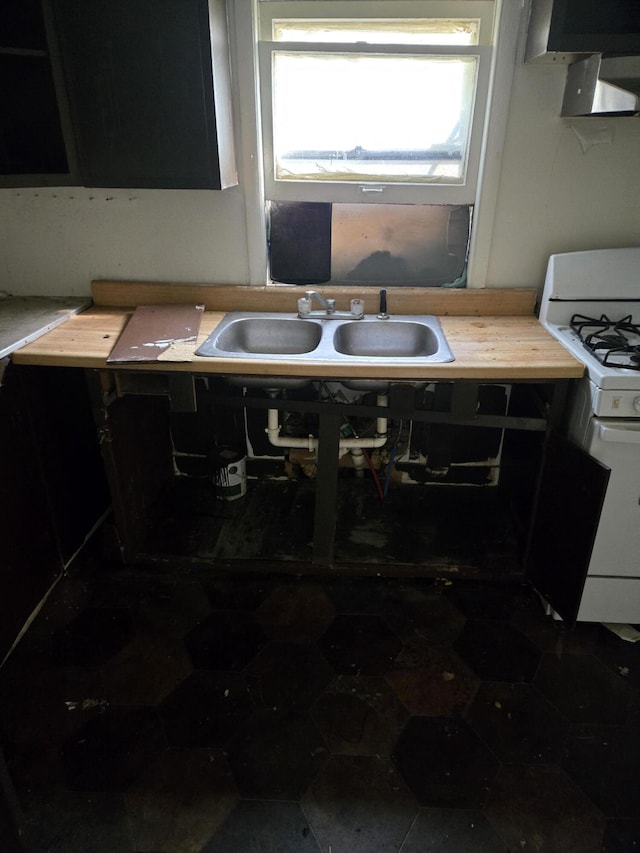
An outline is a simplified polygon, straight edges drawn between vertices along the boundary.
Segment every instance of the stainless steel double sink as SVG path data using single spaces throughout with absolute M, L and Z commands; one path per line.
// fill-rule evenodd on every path
M 230 312 L 196 351 L 197 356 L 216 357 L 274 362 L 328 362 L 345 366 L 345 375 L 358 382 L 357 374 L 350 374 L 347 367 L 360 365 L 377 366 L 412 366 L 455 361 L 437 317 L 430 315 L 398 315 L 382 320 L 373 315 L 355 319 L 348 316 L 338 319 L 319 317 L 308 319 L 293 314 L 260 312 Z M 275 377 L 258 377 L 260 384 L 274 387 Z M 378 381 L 362 380 L 364 384 Z

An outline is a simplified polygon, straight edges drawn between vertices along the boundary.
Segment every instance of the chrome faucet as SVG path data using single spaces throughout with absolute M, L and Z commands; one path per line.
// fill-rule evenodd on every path
M 335 305 L 335 299 L 331 298 L 326 298 L 316 291 L 308 289 L 305 293 L 305 297 L 298 299 L 298 315 L 300 318 L 349 319 L 356 320 L 363 319 L 364 315 L 364 303 L 362 299 L 351 299 L 351 310 L 348 311 L 336 310 Z M 312 311 L 312 305 L 314 297 L 319 302 L 323 310 Z
M 335 299 L 325 299 L 319 292 L 312 290 L 308 290 L 304 293 L 306 297 L 312 305 L 314 297 L 323 307 L 327 315 L 335 313 Z

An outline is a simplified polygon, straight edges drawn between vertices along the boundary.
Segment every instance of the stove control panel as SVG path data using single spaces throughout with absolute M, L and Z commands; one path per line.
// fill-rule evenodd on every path
M 592 413 L 596 416 L 602 417 L 640 419 L 640 397 L 636 391 L 629 390 L 625 391 L 609 389 L 602 389 L 591 383 L 591 405 Z

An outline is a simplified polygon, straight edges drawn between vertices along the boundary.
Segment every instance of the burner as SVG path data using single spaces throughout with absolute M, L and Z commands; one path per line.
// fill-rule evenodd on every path
M 619 320 L 612 320 L 604 314 L 597 318 L 589 317 L 579 314 L 574 314 L 571 320 L 570 326 L 588 350 L 605 365 L 610 367 L 640 370 L 640 327 L 632 321 L 632 316 L 628 315 Z

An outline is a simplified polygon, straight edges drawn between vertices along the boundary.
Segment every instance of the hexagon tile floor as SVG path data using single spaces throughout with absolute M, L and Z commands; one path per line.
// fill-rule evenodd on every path
M 95 566 L 61 582 L 0 674 L 0 738 L 25 820 L 27 849 L 36 853 L 398 853 L 539 851 L 628 853 L 640 849 L 640 649 L 598 625 L 580 625 L 571 633 L 545 616 L 535 595 L 526 587 L 442 581 L 217 578 Z

